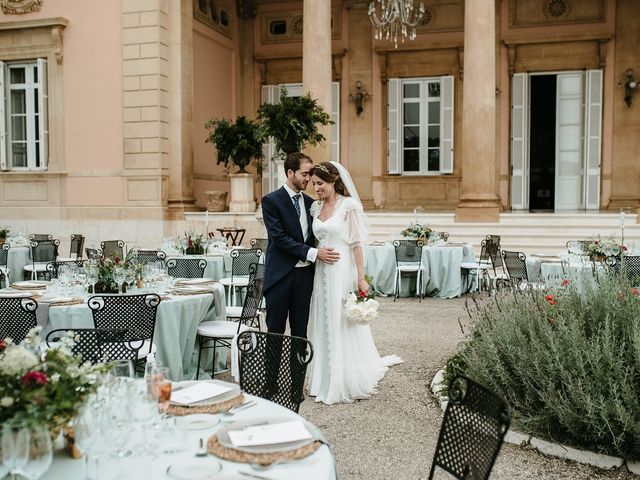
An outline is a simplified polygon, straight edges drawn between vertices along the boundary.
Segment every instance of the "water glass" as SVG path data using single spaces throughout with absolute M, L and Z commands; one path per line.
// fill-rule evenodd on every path
M 133 362 L 130 360 L 118 360 L 113 362 L 112 361 L 110 372 L 111 375 L 116 378 L 134 378 L 134 371 Z
M 52 462 L 53 452 L 51 436 L 49 429 L 45 426 L 35 426 L 30 429 L 30 438 L 28 450 L 28 458 L 26 463 L 19 473 L 30 480 L 35 480 L 43 476 L 48 469 Z
M 118 294 L 122 294 L 122 286 L 126 276 L 125 269 L 125 268 L 119 266 L 114 268 L 112 276 L 117 285 L 118 289 Z
M 2 449 L 2 464 L 9 470 L 12 479 L 16 479 L 18 473 L 21 473 L 29 458 L 29 445 L 30 433 L 26 424 L 22 422 L 17 421 L 15 422 L 6 422 L 2 427 L 2 433 L 0 441 Z

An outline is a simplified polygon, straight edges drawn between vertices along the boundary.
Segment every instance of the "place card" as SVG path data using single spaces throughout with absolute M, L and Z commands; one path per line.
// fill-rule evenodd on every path
M 231 390 L 231 387 L 209 382 L 201 382 L 182 389 L 172 391 L 170 402 L 182 406 L 187 406 L 218 396 Z
M 268 424 L 248 426 L 240 430 L 230 430 L 227 433 L 232 444 L 237 447 L 279 444 L 311 439 L 314 438 L 300 419 L 272 424 Z

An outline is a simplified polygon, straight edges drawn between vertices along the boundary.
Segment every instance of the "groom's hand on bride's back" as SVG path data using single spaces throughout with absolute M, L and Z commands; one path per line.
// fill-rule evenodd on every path
M 318 249 L 317 258 L 325 263 L 330 264 L 337 262 L 340 258 L 340 254 L 332 248 L 323 247 Z

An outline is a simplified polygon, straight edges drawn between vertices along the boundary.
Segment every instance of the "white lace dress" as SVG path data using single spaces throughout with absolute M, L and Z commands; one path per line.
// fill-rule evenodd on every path
M 381 358 L 374 343 L 369 326 L 352 323 L 342 317 L 344 299 L 348 293 L 357 290 L 357 272 L 352 249 L 365 240 L 366 232 L 364 213 L 360 204 L 349 197 L 340 196 L 333 215 L 324 221 L 317 218 L 323 204 L 317 201 L 310 207 L 313 220 L 313 232 L 319 242 L 318 247 L 331 247 L 340 253 L 340 260 L 331 265 L 318 261 L 316 265 L 310 313 L 309 336 L 314 348 L 314 355 L 310 368 L 310 395 L 315 397 L 316 402 L 331 404 L 367 398 L 376 392 L 377 383 L 384 376 L 388 366 L 402 361 L 396 356 Z

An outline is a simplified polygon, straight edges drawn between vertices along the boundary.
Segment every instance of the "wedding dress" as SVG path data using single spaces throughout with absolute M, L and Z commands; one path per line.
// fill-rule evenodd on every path
M 316 266 L 310 312 L 309 337 L 314 347 L 314 355 L 310 368 L 310 395 L 316 397 L 315 401 L 331 404 L 368 398 L 375 393 L 378 381 L 383 377 L 389 366 L 401 362 L 398 356 L 380 357 L 373 340 L 369 326 L 351 322 L 343 317 L 343 303 L 348 293 L 357 290 L 357 271 L 352 248 L 365 241 L 367 232 L 362 205 L 350 197 L 339 196 L 333 215 L 322 222 L 318 217 L 323 203 L 316 201 L 311 207 L 313 233 L 319 242 L 318 247 L 333 247 L 340 255 L 340 260 L 333 264 L 317 262 Z

